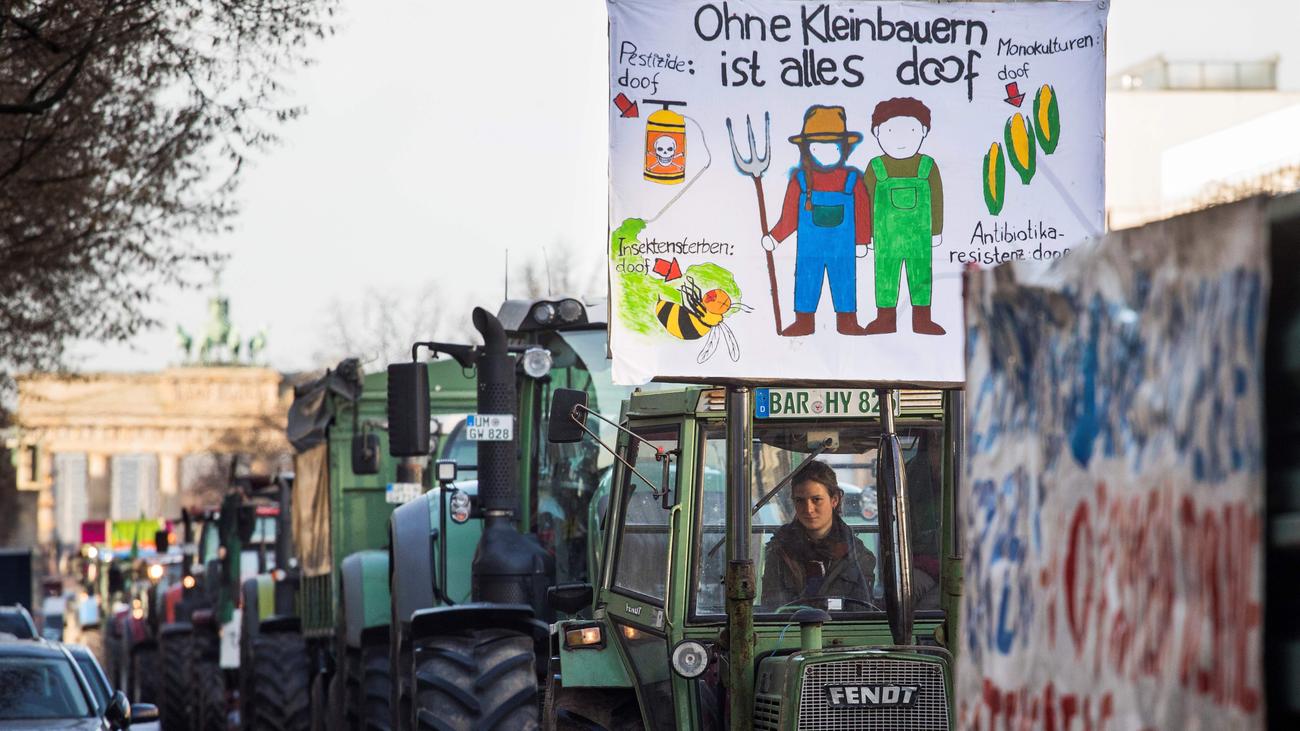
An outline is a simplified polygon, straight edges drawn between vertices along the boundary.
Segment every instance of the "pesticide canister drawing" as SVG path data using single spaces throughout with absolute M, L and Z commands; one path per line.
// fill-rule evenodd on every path
M 663 107 L 647 116 L 644 179 L 649 181 L 667 185 L 682 184 L 686 175 L 686 121 L 684 116 L 673 110 L 672 106 L 685 106 L 685 102 L 644 99 L 646 105 L 657 104 Z

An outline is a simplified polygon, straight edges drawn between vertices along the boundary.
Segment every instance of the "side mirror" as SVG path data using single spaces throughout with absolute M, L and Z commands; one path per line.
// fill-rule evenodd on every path
M 109 701 L 104 713 L 104 718 L 117 728 L 121 728 L 130 724 L 131 720 L 131 706 L 124 692 L 118 689 Z
M 353 436 L 351 446 L 351 470 L 356 475 L 370 475 L 377 474 L 379 470 L 379 435 L 372 433 L 361 433 Z
M 583 583 L 567 583 L 549 587 L 547 594 L 548 605 L 553 609 L 572 615 L 591 605 L 594 597 L 593 587 L 589 584 Z
M 138 703 L 130 705 L 130 722 L 134 724 L 158 721 L 160 716 L 159 710 L 154 704 L 144 703 Z
M 430 411 L 427 366 L 422 362 L 392 363 L 387 367 L 387 414 L 389 429 L 389 454 L 396 457 L 426 457 L 430 451 Z
M 556 389 L 553 393 L 548 428 L 548 441 L 552 443 L 573 443 L 581 441 L 583 434 L 583 424 L 573 418 L 574 408 L 580 406 L 585 409 L 588 400 L 586 391 L 574 389 Z
M 169 541 L 170 535 L 168 530 L 159 530 L 155 532 L 155 541 L 156 551 L 160 554 L 166 553 L 169 548 Z

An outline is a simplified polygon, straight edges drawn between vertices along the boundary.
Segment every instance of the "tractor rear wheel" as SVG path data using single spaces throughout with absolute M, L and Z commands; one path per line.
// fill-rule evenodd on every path
M 135 648 L 131 654 L 131 674 L 133 681 L 131 701 L 156 704 L 160 701 L 159 684 L 159 654 L 157 646 L 153 644 L 147 644 Z
M 254 697 L 251 704 L 252 715 L 246 722 L 246 727 L 262 731 L 308 731 L 311 723 L 309 680 L 310 671 L 306 645 L 302 637 L 294 632 L 263 632 L 252 640 L 252 667 L 243 670 L 251 675 L 249 684 Z
M 372 644 L 363 647 L 361 651 L 361 702 L 358 711 L 362 731 L 391 731 L 390 704 L 390 693 L 392 689 L 392 677 L 389 665 L 388 646 L 381 644 Z
M 191 666 L 191 688 L 196 696 L 195 702 L 197 706 L 191 724 L 192 731 L 227 731 L 228 724 L 227 713 L 225 679 L 219 664 L 218 649 L 215 642 L 207 643 L 204 638 L 196 638 L 195 656 Z M 206 644 L 212 644 L 211 648 L 205 647 Z
M 191 634 L 187 631 L 166 633 L 160 640 L 160 663 L 162 692 L 159 705 L 161 726 L 164 731 L 186 731 L 191 713 L 188 702 L 190 690 L 186 682 L 187 670 L 191 662 Z
M 470 731 L 474 729 L 538 729 L 537 685 L 533 638 L 510 630 L 490 629 L 431 636 L 414 641 L 413 666 L 415 697 L 413 707 L 413 729 L 436 731 Z

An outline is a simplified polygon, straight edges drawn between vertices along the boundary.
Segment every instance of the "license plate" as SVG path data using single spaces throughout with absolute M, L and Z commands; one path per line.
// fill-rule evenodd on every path
M 386 503 L 397 504 L 404 504 L 420 496 L 423 491 L 422 486 L 418 483 L 391 483 L 387 485 L 385 497 Z
M 467 417 L 466 424 L 466 431 L 467 439 L 471 441 L 509 441 L 513 439 L 513 415 L 474 414 Z
M 797 389 L 757 388 L 755 392 L 755 418 L 870 418 L 879 416 L 879 400 L 875 389 Z M 900 412 L 895 398 L 895 415 Z

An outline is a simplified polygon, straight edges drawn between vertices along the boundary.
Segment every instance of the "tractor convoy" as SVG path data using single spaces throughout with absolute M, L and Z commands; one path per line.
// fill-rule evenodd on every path
M 948 728 L 960 560 L 953 520 L 960 397 L 957 392 L 880 390 L 867 383 L 843 389 L 651 384 L 634 390 L 612 384 L 603 306 L 552 298 L 506 301 L 495 314 L 476 308 L 472 319 L 482 344 L 416 342 L 407 361 L 369 374 L 352 358 L 296 389 L 287 432 L 296 454 L 293 474 L 233 479 L 220 506 L 182 516 L 180 548 L 160 559 L 123 657 L 154 663 L 163 728 L 188 731 L 247 729 L 800 728 L 821 720 L 833 728 Z M 794 519 L 796 475 L 812 459 L 834 471 L 859 568 L 853 579 L 832 561 L 817 593 L 781 595 L 781 527 Z

